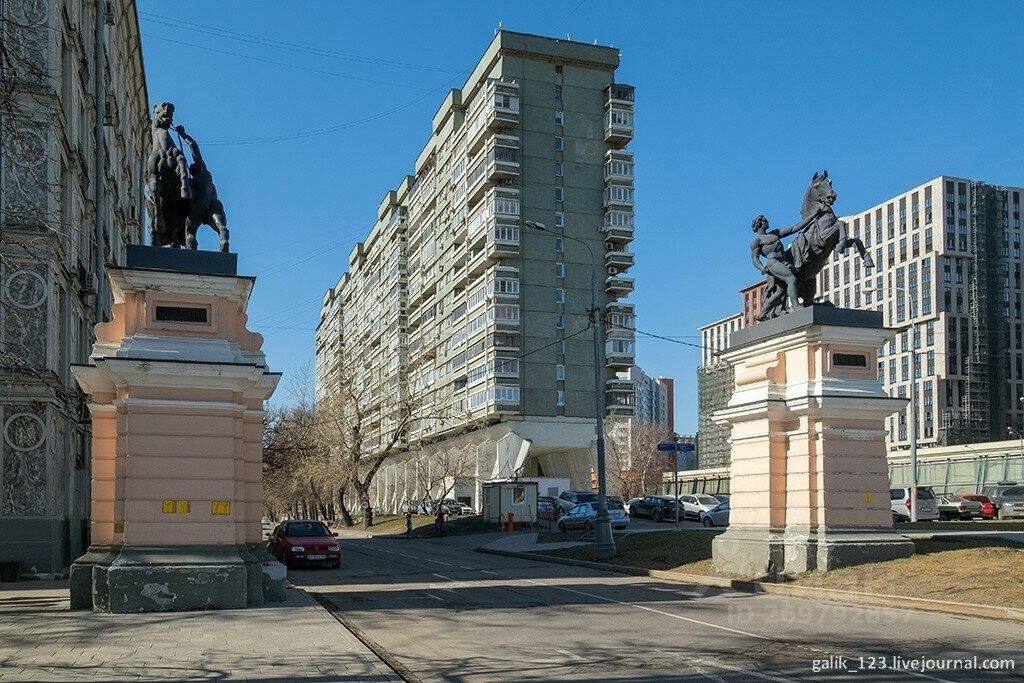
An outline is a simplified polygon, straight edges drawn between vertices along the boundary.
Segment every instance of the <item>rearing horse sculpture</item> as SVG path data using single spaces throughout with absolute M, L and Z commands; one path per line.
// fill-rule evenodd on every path
M 801 224 L 805 224 L 785 253 L 796 277 L 799 304 L 806 307 L 815 303 L 817 276 L 824 268 L 831 255 L 841 256 L 851 246 L 856 249 L 866 268 L 874 268 L 874 263 L 862 240 L 849 235 L 847 224 L 835 215 L 833 205 L 837 197 L 826 169 L 820 173 L 815 172 L 810 185 L 805 193 L 801 213 Z M 785 293 L 786 283 L 769 273 L 764 299 L 765 307 L 759 319 L 763 320 L 776 317 L 786 312 L 788 303 Z

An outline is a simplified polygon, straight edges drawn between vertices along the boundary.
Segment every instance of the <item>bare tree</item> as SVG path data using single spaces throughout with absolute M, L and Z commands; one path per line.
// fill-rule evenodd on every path
M 649 494 L 661 485 L 663 473 L 674 466 L 674 453 L 659 452 L 656 445 L 669 438 L 668 429 L 658 424 L 629 420 L 622 422 L 614 423 L 608 427 L 606 437 L 609 471 L 613 480 L 611 488 L 617 491 L 625 500 Z

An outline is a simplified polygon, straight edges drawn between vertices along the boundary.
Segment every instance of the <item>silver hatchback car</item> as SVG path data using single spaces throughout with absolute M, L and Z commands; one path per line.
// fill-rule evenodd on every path
M 589 502 L 576 505 L 558 520 L 558 529 L 563 532 L 576 529 L 590 530 L 595 527 L 597 515 L 597 502 Z M 621 504 L 608 502 L 608 512 L 611 524 L 614 529 L 623 529 L 629 526 L 629 518 Z

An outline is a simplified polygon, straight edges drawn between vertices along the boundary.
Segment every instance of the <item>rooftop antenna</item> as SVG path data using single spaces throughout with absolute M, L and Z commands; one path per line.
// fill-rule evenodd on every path
M 571 37 L 570 33 L 567 32 L 566 37 L 567 40 L 571 41 Z
M 503 22 L 499 19 L 498 25 L 496 29 L 494 29 L 494 34 L 497 35 L 497 34 L 503 27 Z

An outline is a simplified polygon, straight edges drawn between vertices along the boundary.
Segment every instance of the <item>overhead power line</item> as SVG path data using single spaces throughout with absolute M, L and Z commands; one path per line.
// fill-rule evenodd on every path
M 198 23 L 149 12 L 138 12 L 143 21 L 247 43 L 309 55 L 374 65 L 422 71 L 459 74 L 466 72 L 453 69 L 423 64 L 417 64 L 347 53 L 339 51 L 296 44 L 270 38 Z
M 350 75 L 286 62 L 284 62 L 202 45 L 195 43 L 170 38 L 146 32 L 144 38 L 150 40 L 157 40 L 198 49 L 210 52 L 292 69 L 323 75 L 327 75 L 364 83 L 416 90 L 431 91 L 429 87 L 397 83 Z

